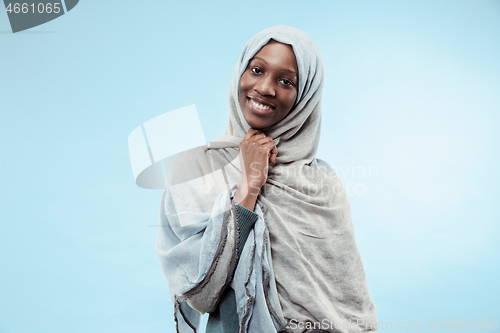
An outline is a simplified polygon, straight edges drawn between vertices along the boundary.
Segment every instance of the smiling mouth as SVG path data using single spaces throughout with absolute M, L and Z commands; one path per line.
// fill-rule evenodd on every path
M 248 96 L 249 102 L 250 107 L 251 105 L 251 110 L 258 114 L 266 114 L 272 111 L 274 108 L 268 105 L 267 105 L 260 103 L 249 97 Z

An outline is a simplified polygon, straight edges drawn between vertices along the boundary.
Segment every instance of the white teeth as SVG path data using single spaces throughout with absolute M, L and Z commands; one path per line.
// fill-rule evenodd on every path
M 264 105 L 253 100 L 251 100 L 252 105 L 256 108 L 260 110 L 268 110 L 270 107 L 266 105 Z

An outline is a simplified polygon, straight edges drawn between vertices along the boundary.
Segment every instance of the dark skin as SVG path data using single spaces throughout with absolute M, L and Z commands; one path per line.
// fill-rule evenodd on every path
M 250 210 L 254 210 L 258 195 L 267 178 L 269 163 L 275 163 L 278 152 L 275 144 L 271 137 L 265 135 L 265 129 L 277 123 L 287 116 L 294 104 L 298 94 L 298 68 L 294 52 L 290 45 L 271 40 L 250 60 L 248 65 L 240 80 L 239 91 L 239 102 L 246 120 L 251 127 L 239 145 L 243 176 L 239 187 L 235 194 L 235 199 L 238 204 Z

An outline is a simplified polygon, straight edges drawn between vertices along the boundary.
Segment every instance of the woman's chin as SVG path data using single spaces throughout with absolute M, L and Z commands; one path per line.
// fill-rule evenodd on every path
M 247 122 L 251 128 L 258 129 L 260 130 L 265 128 L 269 126 L 267 124 L 263 124 L 260 122 L 254 122 L 250 121 L 249 123 L 247 120 Z
M 244 113 L 245 119 L 251 128 L 258 129 L 263 129 L 270 126 L 270 124 L 266 121 L 262 119 L 259 119 L 259 117 L 255 117 L 254 115 L 250 113 L 250 115 Z

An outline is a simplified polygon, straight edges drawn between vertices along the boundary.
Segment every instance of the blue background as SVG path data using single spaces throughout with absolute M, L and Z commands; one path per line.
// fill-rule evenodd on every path
M 439 332 L 447 319 L 473 321 L 499 319 L 499 187 L 500 33 L 500 2 L 495 0 L 343 1 L 284 1 L 238 2 L 182 1 L 82 1 L 70 12 L 52 22 L 12 35 L 5 10 L 0 13 L 0 162 L 0 332 L 174 332 L 173 309 L 155 250 L 156 229 L 161 191 L 141 189 L 134 184 L 126 142 L 130 131 L 153 117 L 190 104 L 196 104 L 207 141 L 224 133 L 228 115 L 228 91 L 234 66 L 246 41 L 261 29 L 278 24 L 292 25 L 306 31 L 315 41 L 322 54 L 326 72 L 321 146 L 318 156 L 336 167 L 346 188 L 351 186 L 350 199 L 357 241 L 363 260 L 372 299 L 378 309 L 378 322 L 422 322 L 425 331 L 429 321 L 439 320 Z

